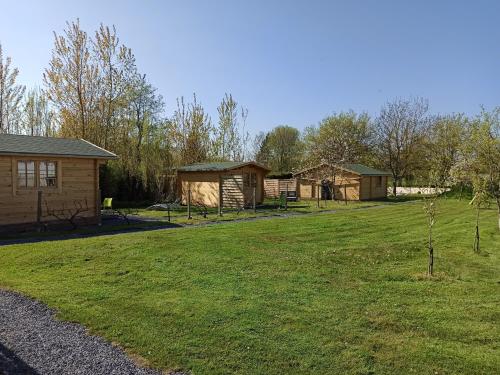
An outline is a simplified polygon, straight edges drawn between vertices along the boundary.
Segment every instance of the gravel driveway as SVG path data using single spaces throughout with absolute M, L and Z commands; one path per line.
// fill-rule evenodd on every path
M 54 312 L 43 304 L 13 292 L 0 290 L 0 374 L 10 375 L 47 374 L 124 374 L 159 375 L 159 372 L 141 367 L 136 364 L 120 349 L 113 346 L 100 337 L 88 335 L 84 327 L 78 324 L 62 322 L 54 318 Z

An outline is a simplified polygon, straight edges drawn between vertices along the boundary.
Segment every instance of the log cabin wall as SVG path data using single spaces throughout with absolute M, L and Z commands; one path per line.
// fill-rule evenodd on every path
M 86 210 L 78 216 L 87 218 L 89 223 L 94 222 L 101 207 L 97 204 L 99 184 L 99 160 L 88 158 L 53 157 L 16 156 L 1 156 L 0 158 L 0 226 L 15 224 L 25 224 L 37 222 L 38 201 L 38 191 L 42 190 L 42 222 L 48 222 L 58 220 L 55 218 L 47 215 L 47 206 L 51 210 L 58 210 L 65 209 L 70 210 L 75 209 L 75 201 L 85 206 Z M 18 181 L 18 161 L 35 161 L 35 187 L 20 187 Z M 52 161 L 56 163 L 56 176 L 55 186 L 47 187 L 40 187 L 40 177 L 39 164 L 43 161 Z

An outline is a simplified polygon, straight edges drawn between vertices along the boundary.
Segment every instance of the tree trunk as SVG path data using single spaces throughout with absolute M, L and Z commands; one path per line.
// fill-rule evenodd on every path
M 476 228 L 474 242 L 473 248 L 474 252 L 479 253 L 480 251 L 480 243 L 479 224 L 479 207 L 477 208 L 476 221 Z
M 429 276 L 433 276 L 433 263 L 434 259 L 433 258 L 433 248 L 431 243 L 429 246 L 429 259 L 428 270 L 428 274 Z
M 429 250 L 428 269 L 428 274 L 429 276 L 433 276 L 433 270 L 434 256 L 433 252 L 432 235 L 432 228 L 429 228 Z
M 396 197 L 397 191 L 397 182 L 396 178 L 393 178 L 392 184 L 393 186 L 392 185 L 393 191 L 393 196 Z

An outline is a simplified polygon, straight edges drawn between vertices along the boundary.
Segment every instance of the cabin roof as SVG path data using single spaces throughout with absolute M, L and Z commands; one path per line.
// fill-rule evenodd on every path
M 83 139 L 75 139 L 47 137 L 22 135 L 0 134 L 0 155 L 40 155 L 68 157 L 90 158 L 113 159 L 117 157 L 115 154 L 97 146 Z
M 236 169 L 241 168 L 247 166 L 254 166 L 265 170 L 270 172 L 270 169 L 256 162 L 251 161 L 249 162 L 234 162 L 231 161 L 227 162 L 223 162 L 201 163 L 197 163 L 180 167 L 176 170 L 182 172 L 211 172 L 224 171 Z
M 390 173 L 373 168 L 366 166 L 362 164 L 354 163 L 348 163 L 342 165 L 337 166 L 337 168 L 345 170 L 361 176 L 390 176 Z M 324 163 L 310 168 L 305 169 L 294 174 L 296 176 L 307 172 L 321 167 L 327 166 L 330 164 Z

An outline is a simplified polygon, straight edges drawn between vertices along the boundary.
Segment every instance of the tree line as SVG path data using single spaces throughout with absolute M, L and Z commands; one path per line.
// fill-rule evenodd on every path
M 164 99 L 139 69 L 131 49 L 121 42 L 114 27 L 102 25 L 93 34 L 83 30 L 78 21 L 68 23 L 62 33 L 54 33 L 54 43 L 50 60 L 43 74 L 43 88 L 35 87 L 29 90 L 16 82 L 20 71 L 13 67 L 11 57 L 4 58 L 0 47 L 0 133 L 4 133 L 83 138 L 120 156 L 118 160 L 109 163 L 101 177 L 104 193 L 125 200 L 150 199 L 159 200 L 175 193 L 173 176 L 175 168 L 181 165 L 206 161 L 241 160 L 250 159 L 249 134 L 246 128 L 248 110 L 237 103 L 231 94 L 225 94 L 217 108 L 218 118 L 214 123 L 195 94 L 190 98 L 178 98 L 176 109 L 171 116 L 166 116 Z
M 261 133 L 256 138 L 256 160 L 270 166 L 276 175 L 282 175 L 321 163 L 341 166 L 348 163 L 360 163 L 387 171 L 391 176 L 393 194 L 396 195 L 396 187 L 405 184 L 422 186 L 453 187 L 472 190 L 479 201 L 492 200 L 497 204 L 500 230 L 500 107 L 489 111 L 482 109 L 479 115 L 470 118 L 463 114 L 430 115 L 428 101 L 422 98 L 398 98 L 383 105 L 378 116 L 372 119 L 367 113 L 342 112 L 325 117 L 319 124 L 305 129 L 302 133 L 290 126 L 279 126 L 267 133 Z
M 16 82 L 20 71 L 12 65 L 11 57 L 3 57 L 0 45 L 0 132 L 35 135 L 84 138 L 119 155 L 119 159 L 108 164 L 101 178 L 104 193 L 125 200 L 151 200 L 174 199 L 175 168 L 182 165 L 204 161 L 254 160 L 269 166 L 275 175 L 284 175 L 324 162 L 335 165 L 361 163 L 390 172 L 393 192 L 403 183 L 439 186 L 468 186 L 485 192 L 496 201 L 500 213 L 500 109 L 485 111 L 474 117 L 458 114 L 431 115 L 427 99 L 419 98 L 398 98 L 384 104 L 376 117 L 352 111 L 334 113 L 302 131 L 285 124 L 251 138 L 246 126 L 248 110 L 237 103 L 231 94 L 224 94 L 217 109 L 217 119 L 213 121 L 196 95 L 191 98 L 177 98 L 175 112 L 170 115 L 166 115 L 164 99 L 137 66 L 134 53 L 119 39 L 115 28 L 102 25 L 93 34 L 83 30 L 78 20 L 67 24 L 62 33 L 55 33 L 51 57 L 43 75 L 43 87 L 28 89 Z

